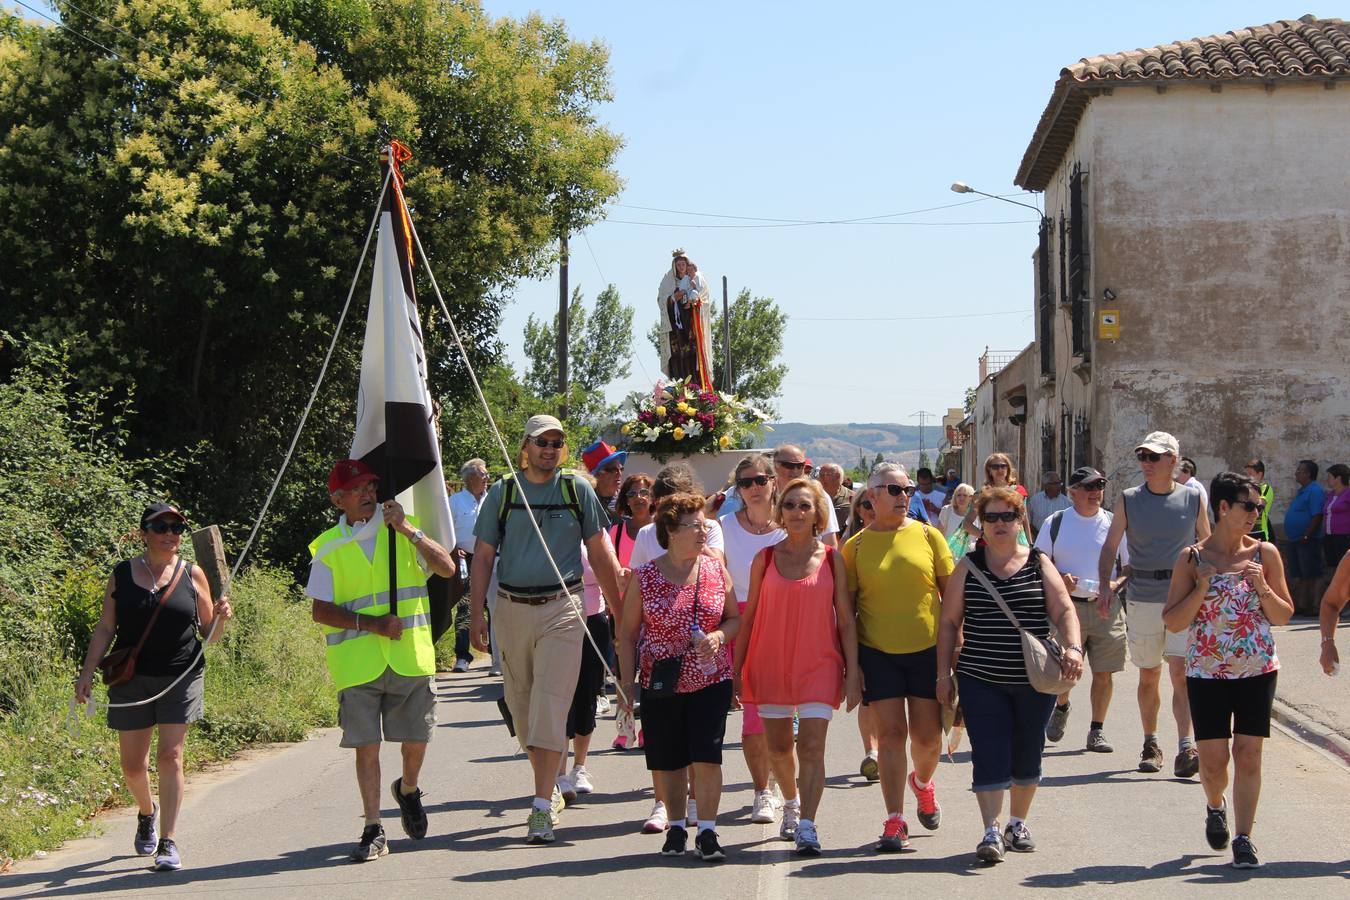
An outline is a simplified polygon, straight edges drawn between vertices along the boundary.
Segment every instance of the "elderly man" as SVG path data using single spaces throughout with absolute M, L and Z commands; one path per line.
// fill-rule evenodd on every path
M 549 415 L 535 415 L 527 421 L 520 456 L 523 461 L 519 475 L 509 475 L 490 488 L 484 505 L 490 513 L 478 517 L 475 533 L 477 539 L 471 575 L 472 633 L 474 646 L 486 651 L 488 634 L 484 612 L 494 561 L 499 560 L 495 631 L 502 659 L 506 702 L 520 742 L 532 765 L 534 796 L 526 827 L 529 843 L 551 843 L 563 801 L 555 781 L 567 743 L 567 719 L 579 674 L 586 623 L 581 604 L 583 544 L 607 605 L 618 609 L 618 563 L 603 533 L 609 517 L 589 483 L 559 468 L 565 455 L 566 437 L 561 422 Z
M 817 471 L 817 480 L 829 498 L 835 513 L 837 521 L 846 522 L 852 500 L 852 491 L 843 486 L 844 473 L 842 469 L 837 463 L 826 463 L 821 465 Z
M 460 475 L 464 487 L 449 498 L 449 505 L 456 537 L 456 546 L 453 552 L 460 570 L 462 593 L 454 608 L 455 648 L 456 660 L 452 671 L 459 673 L 467 672 L 472 661 L 470 641 L 470 610 L 468 576 L 475 546 L 474 528 L 486 494 L 489 477 L 485 461 L 478 458 L 468 460 L 461 468 Z
M 801 447 L 795 445 L 785 444 L 777 448 L 772 455 L 774 466 L 777 495 L 781 496 L 790 482 L 795 479 L 808 476 L 809 461 Z M 832 505 L 829 512 L 829 522 L 827 528 L 820 536 L 822 542 L 838 548 L 838 535 L 839 529 L 837 513 Z
M 618 524 L 623 520 L 616 509 L 618 492 L 623 480 L 627 451 L 617 451 L 604 441 L 598 440 L 583 450 L 582 460 L 587 470 L 595 479 L 595 493 L 607 512 L 610 524 Z
M 1035 547 L 1046 553 L 1062 576 L 1072 600 L 1092 677 L 1090 697 L 1092 718 L 1086 741 L 1087 751 L 1107 753 L 1114 750 L 1103 734 L 1104 722 L 1112 696 L 1114 674 L 1125 669 L 1127 639 L 1122 602 L 1116 593 L 1124 584 L 1127 568 L 1105 587 L 1097 585 L 1098 563 L 1112 520 L 1112 514 L 1101 507 L 1107 479 L 1099 470 L 1082 466 L 1069 476 L 1069 491 L 1072 507 L 1049 514 L 1035 541 Z M 1063 739 L 1070 710 L 1070 699 L 1067 691 L 1059 697 L 1046 730 L 1046 739 L 1053 743 Z M 1127 543 L 1123 538 L 1118 552 L 1122 566 L 1129 566 Z
M 435 670 L 427 579 L 428 572 L 450 578 L 454 569 L 451 553 L 423 533 L 394 499 L 377 505 L 378 477 L 360 460 L 337 461 L 329 474 L 328 489 L 332 504 L 342 512 L 338 522 L 309 545 L 312 560 L 306 593 L 312 600 L 312 617 L 325 631 L 328 670 L 338 691 L 341 746 L 355 749 L 357 778 L 366 824 L 352 858 L 363 863 L 387 854 L 387 840 L 380 819 L 380 747 L 382 739 L 402 744 L 402 775 L 390 785 L 406 834 L 413 839 L 425 838 L 427 823 L 417 779 L 436 723 L 434 692 L 430 683 Z M 395 583 L 391 585 L 389 555 L 395 553 Z
M 1042 489 L 1028 500 L 1027 507 L 1033 534 L 1038 534 L 1047 517 L 1054 513 L 1071 507 L 1073 503 L 1063 492 L 1063 482 L 1059 473 L 1052 470 L 1045 473 L 1042 480 Z

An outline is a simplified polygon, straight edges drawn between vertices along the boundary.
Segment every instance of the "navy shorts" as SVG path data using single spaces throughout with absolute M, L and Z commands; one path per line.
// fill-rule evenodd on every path
M 937 672 L 935 647 L 912 653 L 892 654 L 859 643 L 858 650 L 859 667 L 864 681 L 863 696 L 866 702 L 871 703 L 884 700 L 911 697 L 936 700 L 936 688 Z
M 1055 695 L 1038 692 L 1028 684 L 1009 684 L 989 682 L 961 673 L 958 677 L 960 700 L 971 745 L 972 763 L 972 790 L 976 792 L 1004 790 L 1013 785 L 1034 785 L 1040 782 L 1046 728 L 1056 700 Z
M 1288 577 L 1292 579 L 1317 579 L 1323 575 L 1323 555 L 1322 542 L 1318 540 L 1301 541 L 1285 542 L 1283 555 Z

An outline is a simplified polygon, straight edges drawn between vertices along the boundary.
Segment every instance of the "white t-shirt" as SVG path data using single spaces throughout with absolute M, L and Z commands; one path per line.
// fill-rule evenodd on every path
M 312 563 L 305 591 L 307 597 L 333 603 L 334 591 L 331 568 L 316 561 Z M 356 531 L 348 524 L 344 514 L 340 516 L 338 525 L 341 530 L 342 538 L 337 540 L 353 539 L 357 542 L 369 562 L 373 562 L 379 529 L 384 525 L 374 525 L 369 521 L 361 523 L 358 529 L 364 533 L 368 533 L 370 537 L 356 537 Z M 430 574 L 429 564 L 413 549 L 416 559 L 424 573 Z M 406 539 L 398 546 L 412 548 Z
M 633 570 L 665 554 L 667 550 L 659 545 L 654 523 L 642 527 L 634 541 L 629 567 Z M 706 548 L 724 551 L 724 539 L 722 529 L 716 519 L 709 519 L 710 527 L 706 544 Z
M 934 487 L 935 489 L 927 493 L 920 491 L 916 491 L 916 496 L 921 503 L 925 503 L 932 504 L 939 512 L 933 513 L 925 508 L 929 515 L 930 520 L 936 521 L 947 500 L 947 495 L 942 489 Z
M 749 582 L 754 559 L 765 547 L 776 545 L 786 537 L 786 532 L 778 527 L 765 534 L 755 534 L 742 527 L 734 513 L 718 519 L 722 529 L 727 566 L 732 578 L 735 597 L 739 605 L 747 603 Z
M 1109 511 L 1101 508 L 1093 518 L 1084 517 L 1071 507 L 1061 512 L 1062 522 L 1057 539 L 1051 544 L 1051 529 L 1048 525 L 1039 532 L 1035 541 L 1035 547 L 1050 555 L 1058 571 L 1072 575 L 1080 579 L 1097 579 L 1099 558 L 1113 518 Z M 1117 552 L 1123 565 L 1129 565 L 1127 541 L 1123 535 Z M 1074 595 L 1082 600 L 1087 597 L 1086 592 L 1078 591 Z
M 1037 493 L 1028 500 L 1027 505 L 1031 524 L 1033 531 L 1039 531 L 1045 519 L 1054 512 L 1072 507 L 1072 501 L 1067 494 L 1062 492 L 1054 498 L 1049 497 L 1042 491 Z
M 1185 487 L 1196 490 L 1200 493 L 1207 509 L 1209 504 L 1208 493 L 1203 483 L 1199 478 L 1192 476 L 1188 481 L 1184 483 Z
M 942 508 L 938 520 L 938 525 L 942 530 L 945 537 L 949 538 L 959 530 L 965 515 L 956 511 L 954 505 L 948 504 Z
M 456 537 L 455 547 L 449 549 L 461 549 L 468 553 L 474 553 L 476 541 L 474 530 L 476 522 L 486 496 L 486 491 L 480 499 L 467 490 L 461 490 L 450 496 L 448 503 Z

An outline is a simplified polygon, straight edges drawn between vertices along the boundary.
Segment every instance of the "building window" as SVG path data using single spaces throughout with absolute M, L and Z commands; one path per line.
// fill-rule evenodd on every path
M 1040 467 L 1042 475 L 1047 472 L 1055 470 L 1055 456 L 1056 446 L 1054 426 L 1052 422 L 1047 421 L 1042 424 L 1041 431 L 1041 463 Z M 1062 477 L 1067 479 L 1068 473 L 1061 473 Z
M 1087 225 L 1085 212 L 1084 189 L 1085 176 L 1079 164 L 1075 164 L 1070 177 L 1070 201 L 1068 247 L 1068 299 L 1071 306 L 1072 336 L 1072 348 L 1074 355 L 1087 356 L 1090 350 L 1089 331 L 1087 319 L 1089 307 L 1088 296 L 1088 277 L 1089 259 Z
M 1085 416 L 1075 416 L 1073 428 L 1073 464 L 1075 468 L 1092 465 L 1091 455 L 1092 449 L 1090 420 Z
M 1058 235 L 1059 239 L 1057 259 L 1060 290 L 1059 301 L 1062 305 L 1069 303 L 1068 283 L 1066 262 L 1067 258 L 1066 236 L 1067 230 L 1067 222 L 1061 209 L 1058 224 Z
M 1048 217 L 1042 217 L 1040 225 L 1038 249 L 1036 255 L 1036 272 L 1038 296 L 1038 338 L 1040 346 L 1041 375 L 1054 376 L 1054 322 L 1055 308 L 1053 298 L 1053 284 L 1050 272 L 1050 233 L 1053 227 L 1053 221 Z

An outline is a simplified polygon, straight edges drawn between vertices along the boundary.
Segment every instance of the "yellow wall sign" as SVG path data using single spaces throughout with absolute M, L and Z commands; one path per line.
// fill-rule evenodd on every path
M 1120 315 L 1118 309 L 1101 309 L 1098 315 L 1098 340 L 1116 341 L 1120 339 Z

